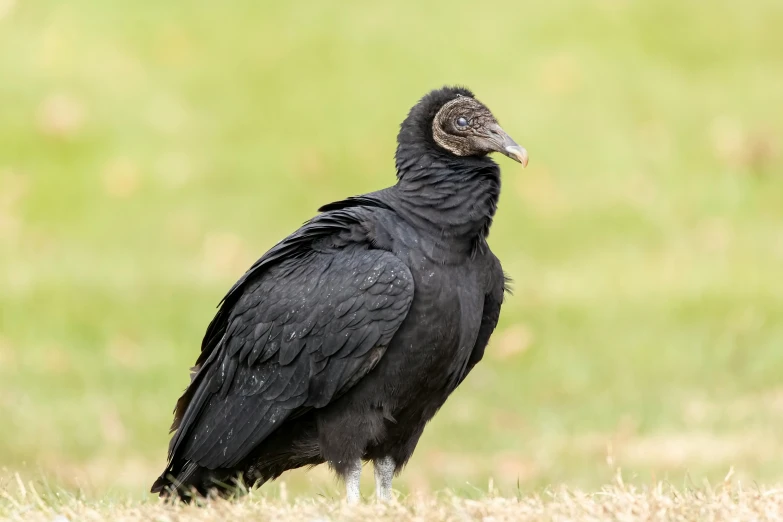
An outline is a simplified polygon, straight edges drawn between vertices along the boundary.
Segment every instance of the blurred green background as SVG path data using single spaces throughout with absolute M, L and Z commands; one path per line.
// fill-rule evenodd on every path
M 171 409 L 187 382 L 204 331 L 224 293 L 254 260 L 327 202 L 393 184 L 395 134 L 408 109 L 429 89 L 452 83 L 469 85 L 532 156 L 527 171 L 501 156 L 505 188 L 489 242 L 516 283 L 486 357 L 430 425 L 398 486 L 404 491 L 485 488 L 490 476 L 501 491 L 530 490 L 552 483 L 591 488 L 609 480 L 620 466 L 628 480 L 720 481 L 731 465 L 745 481 L 783 481 L 783 4 L 778 0 L 527 2 L 303 2 L 205 2 L 0 0 L 0 478 L 0 486 L 16 472 L 99 495 L 112 490 L 141 496 L 164 465 Z M 287 475 L 289 487 L 303 493 L 340 494 L 326 469 Z

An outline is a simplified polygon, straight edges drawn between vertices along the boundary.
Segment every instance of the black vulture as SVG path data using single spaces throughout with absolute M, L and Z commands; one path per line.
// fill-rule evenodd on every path
M 397 184 L 382 190 L 324 205 L 317 215 L 262 256 L 229 291 L 207 329 L 189 386 L 176 405 L 167 467 L 151 488 L 162 495 L 229 494 L 240 484 L 259 485 L 291 469 L 326 463 L 345 481 L 348 501 L 358 501 L 362 461 L 374 462 L 377 497 L 390 499 L 392 477 L 408 462 L 427 423 L 480 359 L 497 323 L 506 288 L 505 272 L 486 242 L 500 193 L 500 169 L 486 154 L 499 151 L 526 166 L 528 155 L 499 125 L 492 113 L 464 87 L 446 87 L 429 92 L 412 108 L 399 130 L 396 156 Z

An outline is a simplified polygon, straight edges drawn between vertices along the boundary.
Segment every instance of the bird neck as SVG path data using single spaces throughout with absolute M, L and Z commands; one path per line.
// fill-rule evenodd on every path
M 487 236 L 495 213 L 500 192 L 500 173 L 498 165 L 488 157 L 458 157 L 426 147 L 405 147 L 401 144 L 397 152 L 397 170 L 398 182 L 395 187 L 399 202 L 399 208 L 404 217 L 421 229 L 429 232 L 438 241 L 456 247 L 461 244 L 470 249 Z

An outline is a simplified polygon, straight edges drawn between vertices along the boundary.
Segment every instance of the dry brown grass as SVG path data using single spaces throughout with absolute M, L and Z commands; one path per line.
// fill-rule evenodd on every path
M 626 521 L 667 520 L 680 521 L 707 520 L 711 521 L 778 520 L 783 516 L 783 489 L 744 486 L 730 481 L 731 473 L 721 486 L 679 489 L 663 483 L 644 488 L 625 485 L 618 472 L 617 482 L 592 493 L 564 488 L 551 488 L 542 493 L 512 498 L 498 496 L 493 492 L 491 482 L 489 492 L 481 499 L 468 499 L 449 494 L 413 496 L 385 504 L 368 501 L 354 507 L 339 500 L 323 498 L 288 500 L 284 487 L 275 499 L 256 491 L 236 501 L 212 500 L 197 506 L 166 503 L 158 500 L 142 501 L 87 501 L 61 493 L 42 494 L 31 484 L 23 484 L 20 478 L 10 491 L 0 491 L 0 518 L 19 522 L 64 522 L 109 520 L 118 522 L 153 521 L 161 522 L 230 520 L 283 521 L 457 521 L 478 520 L 489 522 L 539 520 L 566 521 L 591 521 L 614 520 Z

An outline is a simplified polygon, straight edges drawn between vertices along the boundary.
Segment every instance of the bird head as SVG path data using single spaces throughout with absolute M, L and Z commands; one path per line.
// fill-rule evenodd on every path
M 402 125 L 398 140 L 401 146 L 407 141 L 423 138 L 441 150 L 459 157 L 481 157 L 493 152 L 499 152 L 526 166 L 528 162 L 528 152 L 519 145 L 504 131 L 488 108 L 475 98 L 472 92 L 462 87 L 444 87 L 426 94 L 412 109 Z

